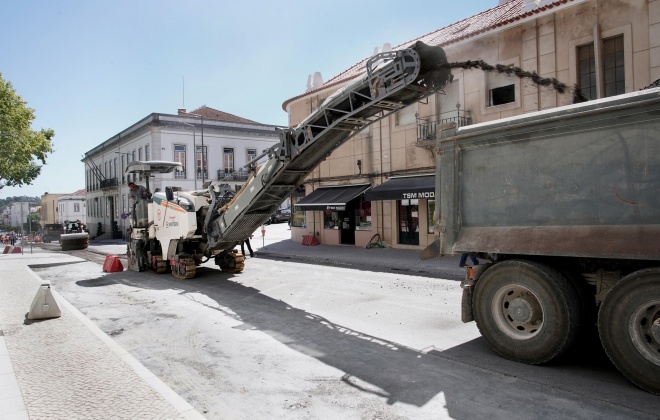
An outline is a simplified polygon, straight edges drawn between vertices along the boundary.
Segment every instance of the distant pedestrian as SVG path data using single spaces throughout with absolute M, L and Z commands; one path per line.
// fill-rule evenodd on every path
M 15 244 L 16 240 L 16 236 L 14 232 L 12 231 L 10 234 L 10 243 L 13 247 Z
M 253 238 L 253 235 L 250 235 L 250 237 L 245 239 L 241 244 L 241 252 L 244 256 L 245 254 L 244 244 L 245 245 L 247 245 L 247 247 L 250 253 L 250 257 L 254 257 L 254 253 L 251 247 L 250 240 L 251 239 Z

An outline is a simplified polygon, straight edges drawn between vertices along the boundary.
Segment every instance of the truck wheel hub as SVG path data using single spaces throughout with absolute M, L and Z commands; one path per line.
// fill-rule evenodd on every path
M 509 315 L 514 321 L 522 323 L 529 323 L 533 318 L 536 311 L 533 305 L 527 300 L 523 298 L 516 298 L 511 301 L 509 305 Z
M 653 323 L 651 327 L 651 334 L 653 338 L 653 339 L 656 343 L 660 343 L 660 315 Z

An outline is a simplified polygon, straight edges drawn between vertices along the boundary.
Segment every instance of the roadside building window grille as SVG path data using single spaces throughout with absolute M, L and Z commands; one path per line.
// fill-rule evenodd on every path
M 143 149 L 140 147 L 138 150 L 138 161 L 142 161 L 143 159 Z M 138 174 L 138 180 L 142 180 L 142 173 Z
M 207 151 L 207 147 L 197 146 L 196 149 L 196 179 L 208 179 L 207 164 L 207 158 L 208 154 Z
M 174 161 L 180 163 L 182 166 L 183 170 L 179 171 L 179 169 L 175 170 L 175 179 L 185 179 L 186 175 L 185 171 L 186 165 L 185 166 L 186 158 L 186 145 L 174 145 Z
M 226 175 L 234 172 L 234 149 L 232 148 L 224 148 L 223 151 L 223 164 Z
M 604 91 L 604 96 L 607 97 L 625 93 L 625 72 L 623 35 L 607 39 L 603 41 L 603 49 Z
M 594 49 L 594 43 L 578 47 L 577 56 L 578 54 L 578 85 L 584 95 L 590 100 L 597 98 L 596 79 L 596 69 Z
M 136 159 L 136 152 L 134 149 L 132 152 L 132 161 L 135 161 Z M 132 181 L 135 182 L 136 180 L 136 175 L 134 172 L 132 175 Z
M 246 154 L 246 162 L 248 162 L 257 157 L 257 150 L 255 149 L 247 149 Z

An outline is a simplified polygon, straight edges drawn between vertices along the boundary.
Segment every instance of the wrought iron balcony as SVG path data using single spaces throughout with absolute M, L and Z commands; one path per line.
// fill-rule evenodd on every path
M 448 132 L 439 132 L 438 129 L 444 124 L 455 122 L 459 128 L 473 124 L 470 111 L 461 111 L 458 108 L 457 113 L 458 115 L 454 117 L 441 118 L 441 116 L 417 117 L 417 138 L 418 142 L 425 142 L 434 141 L 438 139 L 452 134 L 455 130 L 451 130 Z
M 100 189 L 102 190 L 114 188 L 118 187 L 118 179 L 116 178 L 110 178 L 106 179 L 100 180 Z
M 227 170 L 217 170 L 218 181 L 226 181 L 243 182 L 247 181 L 249 175 L 249 171 L 245 170 L 241 171 L 237 171 L 231 172 Z
M 186 174 L 185 170 L 183 171 L 175 171 L 174 174 L 174 178 L 177 179 L 184 179 L 186 178 Z

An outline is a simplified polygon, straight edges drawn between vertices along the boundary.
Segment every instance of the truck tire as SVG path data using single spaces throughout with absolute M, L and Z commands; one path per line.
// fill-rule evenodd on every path
M 601 306 L 598 316 L 598 328 L 601 342 L 608 356 L 621 373 L 637 386 L 651 393 L 660 395 L 660 268 L 650 268 L 635 272 L 621 279 L 607 294 Z
M 548 362 L 561 355 L 572 345 L 576 338 L 581 325 L 581 310 L 578 294 L 567 278 L 552 268 L 535 262 L 520 260 L 509 260 L 497 264 L 485 271 L 476 284 L 473 299 L 474 314 L 477 325 L 482 335 L 494 351 L 503 357 L 515 361 L 530 364 L 540 364 Z

